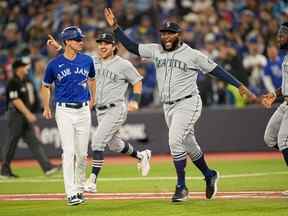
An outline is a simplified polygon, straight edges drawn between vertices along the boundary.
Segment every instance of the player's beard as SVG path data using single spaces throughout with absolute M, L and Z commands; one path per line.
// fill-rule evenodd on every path
M 164 50 L 167 51 L 172 51 L 178 48 L 180 43 L 179 42 L 179 38 L 178 38 L 176 39 L 174 40 L 176 41 L 173 41 L 171 48 L 167 49 L 165 46 L 165 44 L 161 39 L 161 44 Z

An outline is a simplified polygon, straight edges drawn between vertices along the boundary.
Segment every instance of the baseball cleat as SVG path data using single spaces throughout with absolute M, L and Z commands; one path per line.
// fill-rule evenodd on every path
M 175 192 L 173 196 L 172 197 L 172 202 L 183 202 L 188 200 L 188 194 L 189 194 L 188 190 L 186 186 L 182 187 L 180 187 L 176 186 Z
M 83 194 L 84 193 L 77 193 L 77 198 L 81 200 L 81 203 L 84 203 L 86 200 Z
M 52 168 L 46 171 L 45 170 L 45 175 L 48 176 L 50 176 L 60 171 L 61 170 L 61 166 L 53 166 Z
M 205 176 L 206 186 L 206 197 L 207 199 L 211 199 L 216 195 L 217 191 L 217 184 L 220 177 L 220 175 L 217 171 L 213 170 L 212 171 L 212 176 L 206 177 Z
M 282 193 L 283 196 L 288 196 L 288 190 L 284 191 Z
M 89 177 L 86 181 L 84 187 L 84 191 L 87 192 L 91 193 L 95 193 L 97 192 L 96 181 L 96 175 L 93 173 L 91 173 Z
M 137 165 L 138 169 L 141 173 L 142 176 L 147 176 L 150 170 L 151 151 L 146 149 L 146 150 L 139 152 L 139 155 L 141 159 L 140 160 Z
M 79 199 L 77 195 L 74 195 L 67 198 L 67 205 L 72 206 L 78 205 L 82 203 L 83 201 L 80 199 Z

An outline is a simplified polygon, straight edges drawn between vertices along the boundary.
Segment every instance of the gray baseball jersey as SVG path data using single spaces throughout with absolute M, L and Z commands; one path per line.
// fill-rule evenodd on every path
M 210 72 L 218 65 L 199 51 L 191 48 L 187 44 L 183 43 L 177 50 L 166 52 L 160 44 L 139 44 L 139 53 L 141 57 L 150 59 L 154 62 L 156 69 L 156 76 L 159 90 L 160 98 L 164 105 L 163 105 L 166 122 L 169 128 L 169 146 L 174 160 L 181 160 L 186 157 L 187 152 L 193 160 L 197 160 L 202 156 L 202 152 L 194 136 L 194 125 L 200 116 L 202 107 L 202 103 L 196 82 L 199 70 L 205 74 Z
M 287 148 L 288 148 L 288 99 L 287 101 L 288 93 L 288 55 L 286 55 L 282 64 L 282 95 L 286 97 L 285 101 L 280 105 L 270 119 L 266 127 L 264 138 L 265 143 L 270 147 L 274 147 L 277 145 L 279 149 L 281 151 Z
M 102 61 L 96 58 L 94 59 L 96 71 L 96 106 L 101 106 L 116 102 L 127 101 L 128 93 L 127 89 L 129 83 L 133 85 L 139 81 L 142 80 L 142 76 L 138 73 L 134 66 L 127 60 L 120 57 L 120 56 L 116 56 L 111 59 L 106 61 Z
M 283 61 L 282 66 L 282 87 L 281 85 L 282 89 L 282 95 L 287 96 L 288 96 L 288 55 L 286 55 Z
M 96 71 L 96 106 L 98 125 L 96 132 L 91 145 L 93 151 L 97 150 L 102 152 L 108 143 L 110 150 L 119 151 L 125 146 L 118 134 L 119 129 L 125 121 L 127 117 L 128 84 L 132 84 L 133 85 L 142 80 L 142 76 L 138 73 L 136 69 L 129 61 L 118 56 L 114 56 L 111 60 L 103 61 L 96 58 L 94 59 Z M 104 106 L 108 107 L 105 109 L 99 109 Z M 111 103 L 116 106 L 110 107 Z
M 181 47 L 176 50 L 169 52 L 164 51 L 160 44 L 139 44 L 139 52 L 142 57 L 151 59 L 154 63 L 158 72 L 156 74 L 157 78 L 159 91 L 162 102 L 166 102 L 173 101 L 191 94 L 194 95 L 199 93 L 198 90 L 197 84 L 196 84 L 198 72 L 200 71 L 206 74 L 211 71 L 215 68 L 217 64 L 211 60 L 206 56 L 197 50 L 193 49 L 184 43 Z

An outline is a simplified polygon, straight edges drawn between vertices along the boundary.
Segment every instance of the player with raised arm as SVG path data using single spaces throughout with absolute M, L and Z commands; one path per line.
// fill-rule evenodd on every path
M 104 10 L 106 20 L 113 29 L 116 39 L 120 41 L 124 46 L 129 51 L 139 56 L 152 60 L 156 67 L 156 76 L 160 97 L 163 104 L 165 119 L 169 129 L 169 145 L 175 168 L 177 175 L 177 181 L 175 193 L 172 197 L 172 202 L 179 202 L 187 200 L 188 196 L 188 191 L 185 181 L 186 156 L 188 155 L 194 164 L 201 172 L 205 176 L 206 186 L 206 198 L 210 199 L 214 197 L 217 191 L 217 182 L 219 178 L 219 173 L 215 170 L 209 168 L 204 158 L 204 155 L 196 140 L 194 133 L 194 126 L 201 114 L 202 104 L 198 89 L 196 82 L 198 72 L 208 73 L 237 87 L 241 95 L 246 97 L 251 102 L 256 101 L 256 96 L 251 92 L 240 82 L 231 75 L 225 71 L 213 61 L 199 51 L 191 48 L 181 40 L 181 29 L 176 23 L 168 22 L 164 23 L 160 30 L 161 44 L 138 44 L 130 40 L 123 32 L 118 25 L 115 16 L 109 7 Z

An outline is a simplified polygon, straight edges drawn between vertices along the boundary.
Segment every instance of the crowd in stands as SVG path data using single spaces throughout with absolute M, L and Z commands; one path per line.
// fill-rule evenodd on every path
M 281 64 L 283 60 L 284 53 L 279 52 L 276 43 L 276 35 L 280 23 L 288 21 L 288 0 L 282 0 L 137 0 L 31 0 L 8 0 L 0 2 L 0 114 L 5 111 L 5 89 L 7 81 L 13 76 L 11 64 L 19 56 L 29 56 L 32 64 L 30 70 L 29 77 L 34 84 L 37 90 L 39 90 L 47 61 L 57 54 L 54 50 L 46 48 L 47 34 L 51 34 L 59 40 L 59 36 L 62 29 L 71 25 L 77 25 L 84 31 L 87 36 L 85 40 L 85 52 L 95 55 L 96 43 L 95 38 L 99 33 L 109 30 L 104 19 L 103 9 L 110 5 L 118 19 L 119 23 L 132 40 L 145 43 L 159 42 L 159 25 L 166 20 L 177 22 L 183 29 L 182 35 L 185 42 L 192 47 L 200 50 L 208 55 L 220 65 L 246 85 L 257 95 L 269 91 L 273 91 L 281 86 Z M 246 105 L 233 87 L 211 77 L 199 74 L 198 83 L 204 106 L 231 105 L 242 107 Z M 131 60 L 138 70 L 144 76 L 143 87 L 142 107 L 159 106 L 155 77 L 155 69 L 152 64 L 128 53 L 124 48 L 120 47 L 120 55 Z

